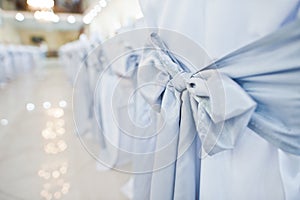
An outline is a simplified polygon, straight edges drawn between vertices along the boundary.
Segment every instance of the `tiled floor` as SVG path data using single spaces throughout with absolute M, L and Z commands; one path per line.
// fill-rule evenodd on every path
M 120 192 L 120 188 L 129 180 L 129 175 L 111 170 L 105 171 L 99 171 L 96 167 L 96 162 L 84 149 L 74 132 L 74 123 L 72 117 L 71 99 L 72 87 L 67 81 L 63 68 L 59 64 L 57 60 L 48 60 L 43 66 L 28 74 L 23 75 L 12 81 L 0 90 L 0 186 L 0 200 L 31 200 L 50 199 L 77 200 L 121 200 L 127 198 Z

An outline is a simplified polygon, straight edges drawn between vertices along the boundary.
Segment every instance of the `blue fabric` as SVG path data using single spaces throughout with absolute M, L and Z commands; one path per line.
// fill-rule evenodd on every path
M 294 7 L 290 13 L 281 24 L 281 26 L 287 25 L 289 23 L 294 21 L 295 20 L 296 20 L 300 7 L 300 0 L 299 0 L 295 7 Z
M 207 68 L 217 68 L 220 73 L 225 74 L 231 78 L 241 86 L 254 100 L 257 104 L 257 107 L 251 118 L 248 127 L 272 144 L 285 151 L 293 154 L 300 155 L 300 81 L 300 20 L 280 29 L 274 33 L 232 53 L 217 61 Z
M 156 154 L 153 159 L 153 163 L 148 163 L 155 170 L 160 168 L 160 170 L 153 172 L 152 176 L 147 178 L 151 183 L 146 190 L 148 199 L 199 199 L 199 189 L 200 160 L 196 155 L 206 154 L 213 155 L 222 151 L 234 149 L 240 134 L 248 127 L 277 147 L 289 153 L 300 155 L 300 78 L 300 21 L 297 21 L 273 33 L 220 59 L 208 66 L 195 73 L 189 66 L 183 66 L 176 61 L 156 34 L 151 34 L 151 43 L 154 48 L 147 48 L 140 66 L 149 66 L 138 70 L 138 85 L 149 85 L 140 91 L 143 97 L 150 106 L 159 105 L 158 113 L 166 112 L 165 118 L 156 120 L 165 123 L 162 129 L 155 139 Z M 201 139 L 202 151 L 200 151 L 197 140 Z
M 155 60 L 154 68 L 140 75 L 141 82 L 150 82 L 146 76 L 152 75 L 150 80 L 159 83 L 150 90 L 144 92 L 143 95 L 150 105 L 161 104 L 168 88 L 174 88 L 178 91 L 188 90 L 191 95 L 198 103 L 198 109 L 193 111 L 197 116 L 194 120 L 205 151 L 211 155 L 223 150 L 234 148 L 238 136 L 247 126 L 274 145 L 289 153 L 300 155 L 300 126 L 299 122 L 300 106 L 300 61 L 300 21 L 297 21 L 279 30 L 220 59 L 192 76 L 179 65 L 175 63 L 173 58 L 165 49 L 157 35 L 152 35 L 152 42 L 155 47 L 163 50 L 153 53 L 146 53 L 146 63 Z
M 143 184 L 145 188 L 141 191 L 137 191 L 136 196 L 143 197 L 143 191 L 150 192 L 146 194 L 147 199 L 198 199 L 200 172 L 199 167 L 200 163 L 199 154 L 199 141 L 196 128 L 193 122 L 193 113 L 191 108 L 190 95 L 189 91 L 182 89 L 182 84 L 181 76 L 178 76 L 179 79 L 171 79 L 170 74 L 175 75 L 183 71 L 180 66 L 173 63 L 168 54 L 164 54 L 163 52 L 159 52 L 150 50 L 143 55 L 146 59 L 141 64 L 138 73 L 138 85 L 141 86 L 144 84 L 148 86 L 140 89 L 141 93 L 150 106 L 160 105 L 156 110 L 161 114 L 155 119 L 157 126 L 157 135 L 151 139 L 155 138 L 155 145 L 148 143 L 147 145 L 155 148 L 153 159 L 146 160 L 148 166 L 153 166 L 153 173 L 151 177 L 145 174 L 144 178 L 152 184 L 147 185 Z M 182 176 L 183 172 L 186 175 Z M 155 42 L 154 38 L 152 41 Z

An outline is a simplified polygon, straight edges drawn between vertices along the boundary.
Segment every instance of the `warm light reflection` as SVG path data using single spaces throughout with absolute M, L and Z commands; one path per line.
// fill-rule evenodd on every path
M 66 174 L 67 172 L 67 167 L 65 166 L 63 166 L 59 169 L 62 174 Z
M 49 179 L 52 175 L 52 178 L 56 179 L 60 177 L 62 174 L 66 174 L 68 169 L 68 164 L 66 163 L 64 163 L 62 164 L 56 168 L 51 170 L 42 169 L 38 171 L 39 178 L 40 177 L 45 179 Z M 58 185 L 64 185 L 65 187 L 69 187 L 69 184 L 66 185 L 63 180 L 64 179 L 60 179 L 57 181 Z M 48 184 L 44 184 L 44 188 L 48 188 L 51 186 Z
M 16 20 L 21 22 L 22 21 L 25 19 L 24 15 L 21 13 L 17 13 L 15 16 L 15 18 Z
M 96 13 L 100 13 L 102 9 L 103 8 L 99 5 L 96 5 L 94 8 L 94 9 Z
M 44 21 L 48 21 L 57 22 L 55 23 L 59 22 L 60 19 L 58 15 L 57 15 L 51 10 L 47 11 L 43 11 L 43 10 L 41 11 L 35 11 L 34 16 L 35 19 Z
M 108 3 L 106 2 L 109 2 L 105 0 L 101 0 L 93 7 L 94 8 L 90 10 L 83 18 L 83 23 L 88 25 L 89 24 L 93 21 L 96 16 L 103 10 L 101 9 L 106 7 Z
M 53 121 L 48 121 L 46 125 L 47 127 L 42 132 L 43 139 L 44 138 L 48 140 L 51 139 L 56 139 L 60 134 L 60 136 L 64 134 L 65 134 L 65 129 L 63 127 L 65 123 L 66 122 L 62 119 L 59 119 L 59 120 L 52 122 Z
M 67 106 L 67 102 L 65 100 L 61 100 L 59 103 L 59 105 L 61 108 L 65 108 Z
M 1 119 L 0 123 L 1 123 L 2 126 L 7 126 L 8 124 L 8 120 L 6 119 Z
M 76 18 L 72 15 L 70 15 L 70 17 L 69 15 L 67 19 L 68 23 L 73 24 L 76 22 Z
M 107 6 L 107 2 L 104 0 L 100 0 L 99 3 L 100 6 L 104 8 L 105 7 Z
M 59 141 L 58 141 L 57 145 L 61 151 L 64 151 L 67 147 L 67 143 L 66 145 L 65 141 L 61 140 Z
M 27 3 L 29 7 L 36 9 L 51 9 L 54 5 L 54 0 L 27 0 Z
M 64 160 L 59 163 L 49 164 L 43 164 L 43 168 L 38 171 L 38 176 L 42 178 L 47 183 L 44 183 L 42 188 L 40 194 L 43 198 L 48 200 L 59 199 L 64 199 L 64 195 L 68 194 L 70 187 L 70 182 L 65 182 L 64 177 L 68 171 L 68 162 Z M 66 141 L 62 138 L 66 131 L 64 127 L 65 125 L 65 120 L 63 119 L 64 113 L 63 109 L 59 108 L 51 108 L 51 102 L 44 102 L 43 106 L 47 111 L 48 116 L 52 117 L 52 119 L 46 122 L 46 127 L 42 130 L 41 135 L 47 142 L 44 146 L 44 150 L 46 154 L 55 155 L 59 153 L 64 152 L 68 147 Z M 59 107 L 64 107 L 68 104 L 63 100 L 59 102 Z
M 83 23 L 87 25 L 91 23 L 93 19 L 93 18 L 90 14 L 83 17 Z
M 61 140 L 56 143 L 51 142 L 45 145 L 44 149 L 47 154 L 55 154 L 63 152 L 67 149 L 67 145 L 65 141 L 63 140 Z
M 69 182 L 65 182 L 65 180 L 60 178 L 62 175 L 58 170 L 55 170 L 51 172 L 47 171 L 40 170 L 39 173 L 42 172 L 40 173 L 44 176 L 41 178 L 47 179 L 46 180 L 50 179 L 48 177 L 46 178 L 45 175 L 51 174 L 53 179 L 43 185 L 43 189 L 41 190 L 40 195 L 45 198 L 49 197 L 49 195 L 53 195 L 51 196 L 57 199 L 61 198 L 62 196 L 67 194 L 68 193 L 70 188 L 70 184 Z
M 70 183 L 64 183 L 62 187 L 64 189 L 69 190 L 70 188 Z
M 56 118 L 60 118 L 64 116 L 64 112 L 63 109 L 59 108 L 52 108 L 48 110 L 47 113 L 48 115 Z
M 26 106 L 27 111 L 33 111 L 35 109 L 35 105 L 32 103 L 27 103 Z
M 51 103 L 47 101 L 43 103 L 43 107 L 46 109 L 52 108 L 51 107 Z
M 65 134 L 65 129 L 64 128 L 60 128 L 56 130 L 57 134 L 61 135 Z
M 38 174 L 40 177 L 44 177 L 45 172 L 43 170 L 39 170 L 38 173 Z
M 52 177 L 56 179 L 60 177 L 60 172 L 56 170 L 52 172 Z
M 45 197 L 49 194 L 48 191 L 44 190 L 42 190 L 40 194 L 42 197 Z
M 61 192 L 55 192 L 54 195 L 55 200 L 56 199 L 60 199 L 62 195 Z
M 67 188 L 62 188 L 61 192 L 64 194 L 67 194 L 69 191 L 69 189 Z
M 46 139 L 55 139 L 57 137 L 56 133 L 51 130 L 51 129 L 48 128 L 42 131 L 42 136 Z

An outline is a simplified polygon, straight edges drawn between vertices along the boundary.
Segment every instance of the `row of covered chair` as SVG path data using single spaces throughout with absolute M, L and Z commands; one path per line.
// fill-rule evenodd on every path
M 120 169 L 128 163 L 132 163 L 133 159 L 130 152 L 134 146 L 134 142 L 131 136 L 125 133 L 127 130 L 130 134 L 136 129 L 130 121 L 137 118 L 136 114 L 137 104 L 135 95 L 128 103 L 129 96 L 134 93 L 134 89 L 137 81 L 134 77 L 140 58 L 140 53 L 134 50 L 138 45 L 128 41 L 120 33 L 120 37 L 116 37 L 114 41 L 109 40 L 103 43 L 98 39 L 89 40 L 87 37 L 83 36 L 78 40 L 67 44 L 61 47 L 59 51 L 59 55 L 60 61 L 66 72 L 67 76 L 73 87 L 73 109 L 77 132 L 89 150 L 97 159 L 101 164 L 97 165 L 102 169 L 107 167 Z M 96 138 L 99 144 L 95 146 L 87 141 L 84 136 L 89 133 Z
M 18 45 L 8 45 L 0 44 L 0 82 L 1 84 L 5 84 L 9 81 L 13 79 L 20 74 L 27 72 L 32 69 L 36 67 L 42 55 L 42 52 L 39 47 L 32 46 Z
M 238 23 L 229 24 L 236 13 L 232 12 L 236 7 L 218 2 L 213 6 L 204 1 L 192 0 L 176 3 L 169 0 L 163 3 L 154 1 L 145 2 L 141 1 L 146 21 L 153 28 L 143 32 L 127 32 L 103 43 L 95 43 L 86 39 L 78 41 L 62 48 L 60 54 L 68 75 L 74 86 L 74 115 L 79 136 L 91 131 L 99 142 L 96 146 L 83 139 L 86 149 L 101 163 L 116 170 L 134 173 L 130 196 L 134 200 L 146 199 L 150 200 L 213 199 L 221 200 L 256 199 L 283 199 L 296 200 L 299 196 L 299 177 L 294 174 L 300 170 L 300 158 L 299 128 L 293 116 L 298 116 L 299 93 L 295 93 L 299 84 L 299 55 L 299 26 L 300 22 L 293 9 L 283 8 L 278 2 L 269 13 L 275 20 L 257 23 L 256 13 L 249 10 L 256 10 L 255 6 L 240 4 L 239 8 L 245 12 L 239 12 L 236 19 Z M 240 34 L 226 34 L 222 30 L 229 25 Z M 233 15 L 223 15 L 215 6 L 226 10 Z M 182 9 L 195 11 L 178 15 Z M 295 2 L 285 4 L 300 9 Z M 263 30 L 260 34 L 253 34 L 253 30 Z M 256 3 L 269 9 L 270 5 Z M 269 26 L 265 29 L 261 29 L 263 23 Z M 265 15 L 265 9 L 261 9 L 261 16 Z M 211 26 L 211 24 L 224 24 L 224 26 Z M 285 11 L 278 15 L 276 9 Z M 130 168 L 123 163 L 131 163 Z

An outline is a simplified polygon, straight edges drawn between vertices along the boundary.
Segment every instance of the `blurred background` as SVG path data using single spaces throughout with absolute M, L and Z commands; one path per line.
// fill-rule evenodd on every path
M 72 95 L 74 76 L 87 52 L 92 48 L 92 44 L 98 44 L 113 36 L 124 27 L 132 27 L 139 19 L 143 17 L 137 0 L 17 0 L 0 0 L 0 200 L 29 200 L 52 199 L 75 200 L 119 200 L 132 198 L 132 180 L 128 174 L 109 169 L 99 163 L 86 151 L 77 135 L 72 106 Z M 89 125 L 88 116 L 83 123 L 89 127 L 81 135 L 98 149 L 99 144 L 92 135 L 93 130 Z M 100 64 L 96 58 L 96 65 Z M 86 106 L 82 103 L 82 106 L 85 110 Z
M 113 36 L 118 28 L 130 26 L 138 19 L 143 17 L 137 0 L 104 0 L 100 1 L 92 0 L 19 0 L 0 0 L 0 43 L 9 44 L 39 45 L 42 43 L 48 47 L 49 54 L 55 54 L 61 45 L 78 39 L 80 34 L 84 33 L 90 37 L 100 34 L 103 39 Z

